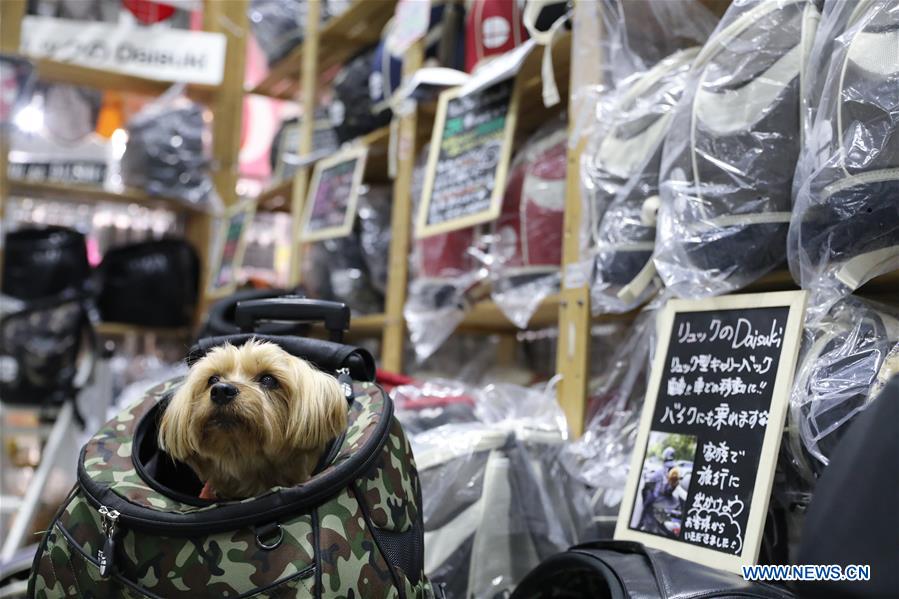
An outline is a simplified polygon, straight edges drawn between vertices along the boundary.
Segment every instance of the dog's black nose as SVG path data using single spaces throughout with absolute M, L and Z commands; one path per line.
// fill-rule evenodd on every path
M 220 382 L 213 385 L 210 392 L 213 403 L 220 405 L 224 405 L 232 401 L 237 396 L 239 392 L 238 388 L 231 384 Z

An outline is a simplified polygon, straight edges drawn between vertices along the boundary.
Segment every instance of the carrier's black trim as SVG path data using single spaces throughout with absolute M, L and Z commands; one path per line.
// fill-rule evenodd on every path
M 256 333 L 244 333 L 246 334 L 228 335 L 200 339 L 187 355 L 187 364 L 191 366 L 203 357 L 213 348 L 228 343 L 238 347 L 253 338 L 275 344 L 294 356 L 300 357 L 312 363 L 321 370 L 335 375 L 339 369 L 347 368 L 351 377 L 358 381 L 371 382 L 375 380 L 376 368 L 373 356 L 366 349 L 333 342 L 315 339 L 289 336 L 279 336 Z
M 378 458 L 389 436 L 393 417 L 393 405 L 388 395 L 379 387 L 384 402 L 377 428 L 366 444 L 329 472 L 298 486 L 269 493 L 249 501 L 218 502 L 215 509 L 183 514 L 156 510 L 136 505 L 120 496 L 110 488 L 96 482 L 87 475 L 84 465 L 85 446 L 81 451 L 78 467 L 78 480 L 87 501 L 96 508 L 106 506 L 120 512 L 119 521 L 121 526 L 163 535 L 184 536 L 222 532 L 244 527 L 263 524 L 303 513 L 343 490 L 356 479 L 364 475 Z M 144 418 L 150 417 L 152 410 Z

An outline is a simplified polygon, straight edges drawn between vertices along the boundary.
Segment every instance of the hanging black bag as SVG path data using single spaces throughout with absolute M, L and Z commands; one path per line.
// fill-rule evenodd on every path
M 191 323 L 198 296 L 199 274 L 199 261 L 196 251 L 187 241 L 176 239 L 162 239 L 113 248 L 107 252 L 100 266 L 101 289 L 98 304 L 103 320 L 109 322 L 120 322 L 145 326 L 172 327 L 186 326 Z
M 69 290 L 80 290 L 88 278 L 90 270 L 84 236 L 77 231 L 64 227 L 53 226 L 44 228 L 23 228 L 6 234 L 2 290 L 4 294 L 26 301 L 56 295 Z

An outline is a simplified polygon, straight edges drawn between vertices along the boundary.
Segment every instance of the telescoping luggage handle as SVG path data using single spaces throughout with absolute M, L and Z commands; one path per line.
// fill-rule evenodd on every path
M 242 333 L 253 333 L 259 321 L 297 322 L 302 323 L 322 322 L 329 333 L 329 340 L 340 343 L 343 341 L 345 331 L 349 329 L 351 316 L 349 307 L 344 303 L 289 296 L 250 300 L 238 302 L 235 312 L 235 322 Z

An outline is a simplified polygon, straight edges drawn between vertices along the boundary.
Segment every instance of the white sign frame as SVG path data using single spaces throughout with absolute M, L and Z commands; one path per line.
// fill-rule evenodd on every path
M 615 540 L 635 541 L 706 566 L 740 574 L 742 566 L 756 564 L 761 544 L 774 477 L 777 459 L 784 427 L 803 327 L 803 321 L 807 297 L 807 291 L 787 291 L 781 292 L 742 294 L 694 300 L 670 299 L 657 316 L 657 341 L 650 379 L 640 419 L 637 438 L 614 535 Z M 631 529 L 630 524 L 656 405 L 661 388 L 675 315 L 679 313 L 763 308 L 789 307 L 789 314 L 784 328 L 783 343 L 772 393 L 768 424 L 765 432 L 743 540 L 742 552 L 738 555 L 731 555 L 716 550 Z

